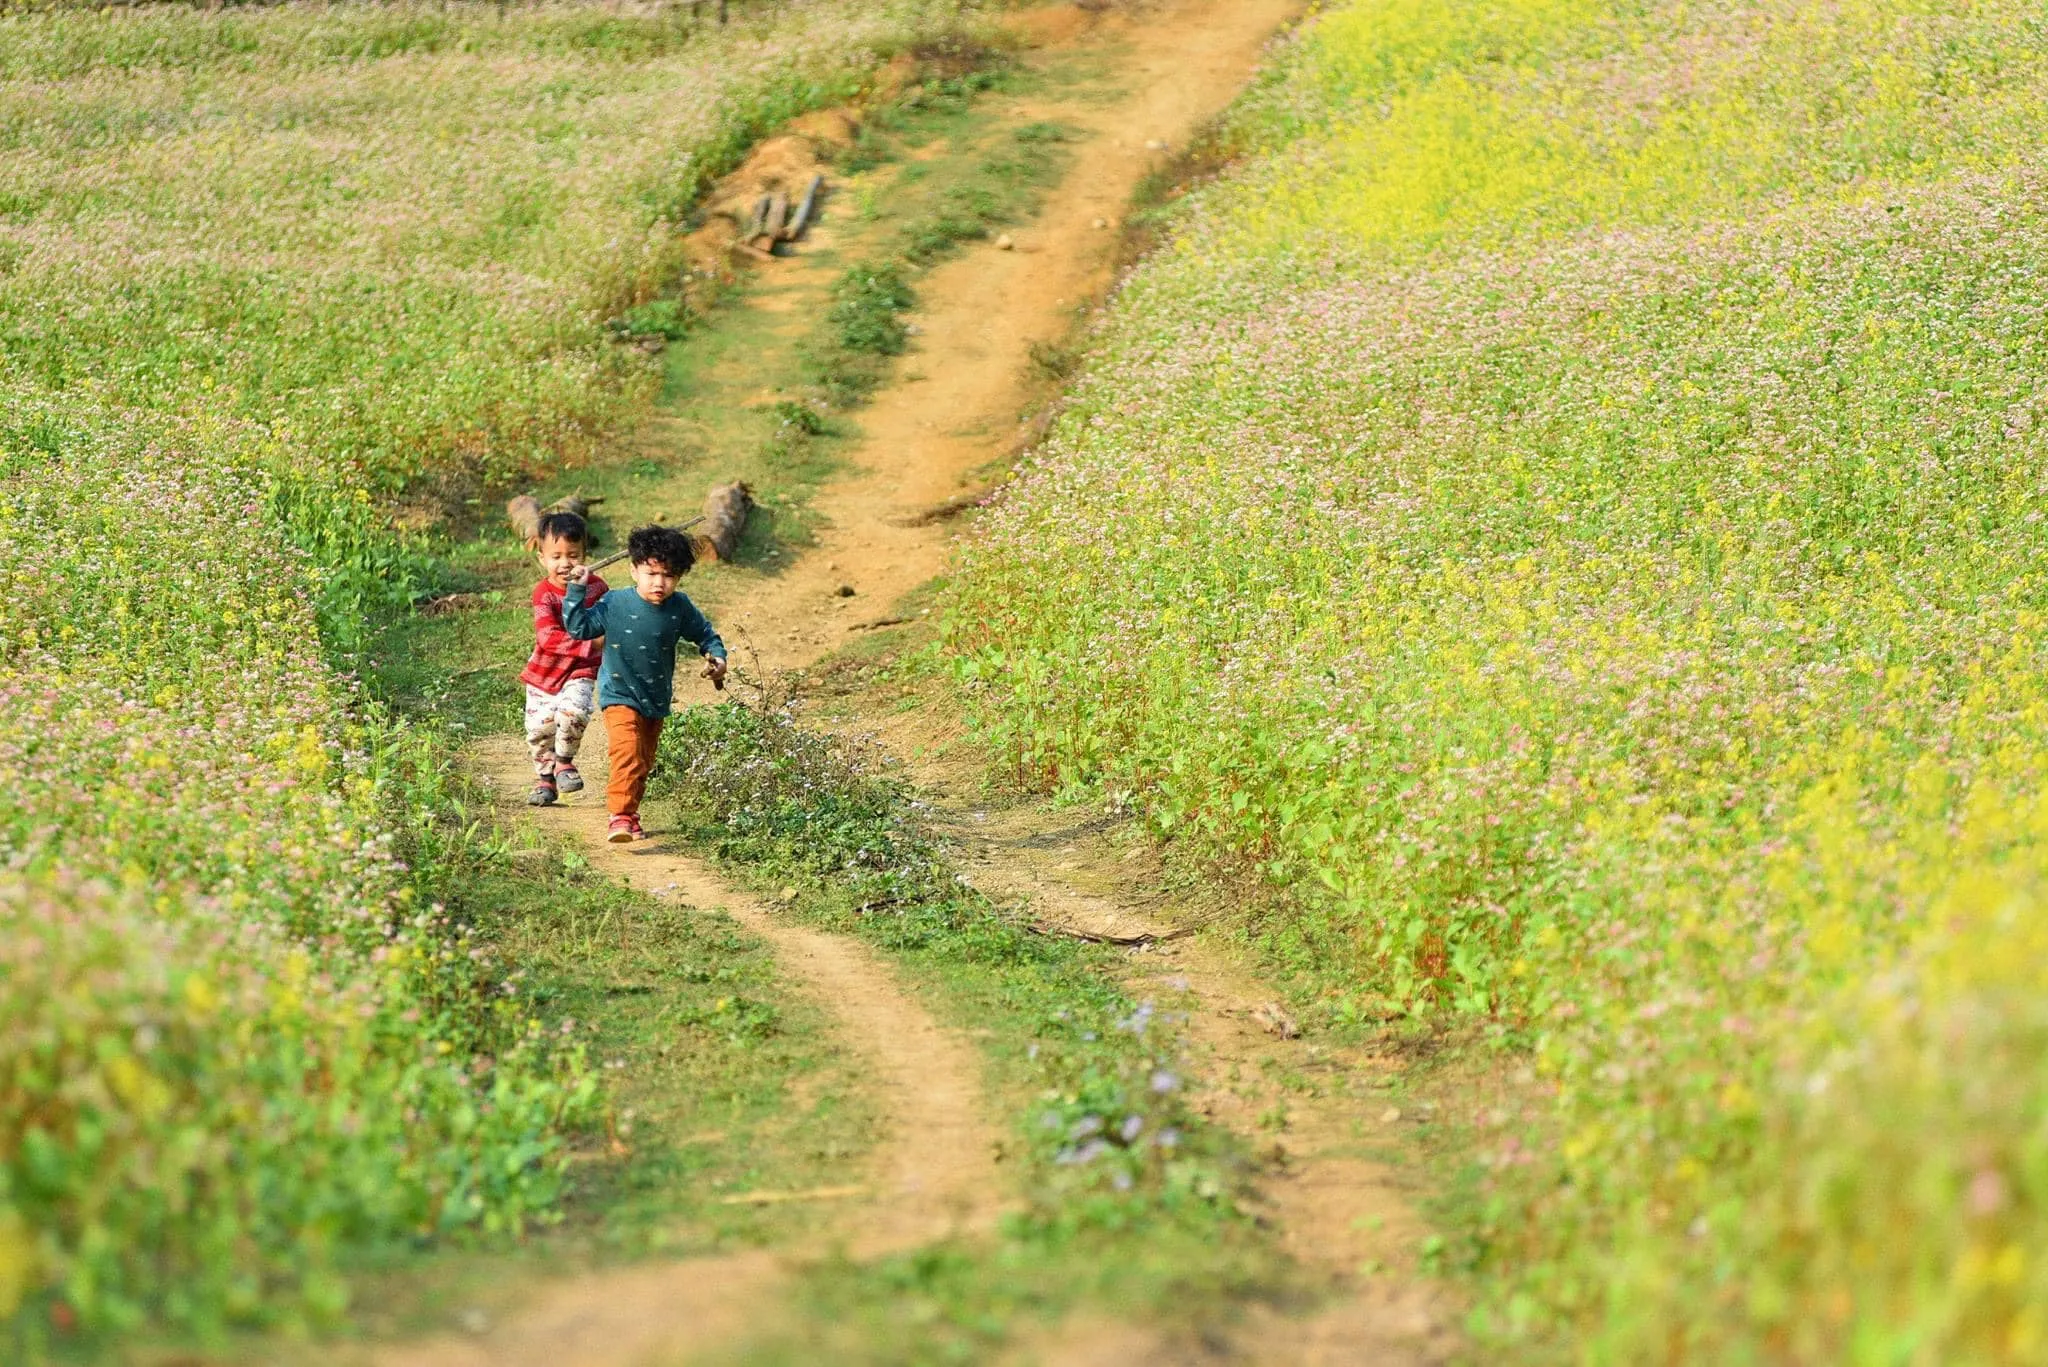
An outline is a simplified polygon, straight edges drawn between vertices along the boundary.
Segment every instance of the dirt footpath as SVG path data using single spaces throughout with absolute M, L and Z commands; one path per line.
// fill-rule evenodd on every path
M 795 1246 L 593 1272 L 546 1287 L 530 1303 L 483 1334 L 394 1346 L 375 1355 L 377 1367 L 626 1367 L 684 1362 L 755 1332 L 793 1265 L 837 1249 L 861 1260 L 988 1228 L 1000 1212 L 1004 1188 L 996 1163 L 998 1133 L 988 1118 L 980 1087 L 980 1063 L 971 1043 L 940 1027 L 869 948 L 852 939 L 790 924 L 661 837 L 627 847 L 606 844 L 603 796 L 605 740 L 601 715 L 586 738 L 583 762 L 593 784 L 581 797 L 550 810 L 549 825 L 584 842 L 595 867 L 652 895 L 727 914 L 771 946 L 781 971 L 838 1018 L 841 1034 L 863 1059 L 863 1083 L 876 1093 L 889 1127 L 860 1189 L 792 1194 L 820 1211 L 813 1236 Z M 480 745 L 477 760 L 507 816 L 521 811 L 532 773 L 522 743 L 502 736 Z
M 847 471 L 822 489 L 813 504 L 827 521 L 815 548 L 775 576 L 758 576 L 721 591 L 720 627 L 744 629 L 770 668 L 807 665 L 845 642 L 848 629 L 946 570 L 951 530 L 946 523 L 917 522 L 919 514 L 984 482 L 991 464 L 1014 452 L 1033 391 L 1032 347 L 1066 337 L 1082 307 L 1101 298 L 1111 283 L 1120 218 L 1139 184 L 1239 92 L 1255 70 L 1265 44 L 1301 8 L 1297 0 L 1168 0 L 1096 13 L 1069 4 L 1014 16 L 1023 33 L 1059 48 L 1099 47 L 1110 64 L 1113 97 L 1096 86 L 1027 102 L 1029 115 L 1081 130 L 1071 167 L 1034 220 L 1012 231 L 1013 251 L 979 243 L 930 272 L 918 285 L 920 334 L 898 377 L 857 415 L 864 437 L 849 456 Z M 760 265 L 764 273 L 802 267 L 779 261 Z M 835 596 L 841 583 L 856 588 L 857 598 Z
M 1121 214 L 1139 184 L 1244 87 L 1268 39 L 1299 10 L 1298 0 L 1172 0 L 1100 12 L 1062 5 L 1009 18 L 1026 39 L 1052 52 L 1100 52 L 1109 77 L 1026 101 L 1028 115 L 1080 131 L 1070 168 L 1034 220 L 1011 232 L 1012 250 L 979 243 L 921 280 L 917 348 L 859 417 L 863 437 L 813 503 L 825 522 L 815 547 L 775 574 L 729 569 L 720 585 L 717 618 L 729 639 L 744 633 L 770 669 L 808 665 L 846 642 L 849 630 L 946 570 L 951 530 L 917 515 L 976 486 L 1015 448 L 1034 391 L 1032 345 L 1058 342 L 1110 285 Z M 734 1346 L 770 1314 L 791 1262 L 835 1243 L 861 1258 L 988 1226 L 1001 1209 L 994 1140 L 973 1047 L 939 1025 L 858 942 L 790 925 L 667 842 L 620 848 L 604 844 L 602 727 L 585 742 L 592 792 L 548 817 L 586 843 L 594 864 L 656 895 L 726 911 L 771 945 L 784 972 L 843 1020 L 889 1122 L 864 1188 L 821 1198 L 818 1236 L 805 1247 L 596 1272 L 551 1285 L 486 1335 L 396 1345 L 376 1352 L 379 1367 L 625 1367 L 682 1362 Z M 1333 1266 L 1353 1322 L 1270 1323 L 1206 1361 L 1424 1362 L 1438 1357 L 1440 1315 L 1409 1293 L 1376 1297 L 1356 1266 L 1410 1235 L 1414 1222 L 1383 1169 L 1353 1153 L 1355 1138 L 1333 1117 L 1329 1137 L 1307 1124 L 1291 1139 L 1313 1163 L 1274 1187 L 1275 1214 L 1310 1263 Z M 1262 1077 L 1270 1048 L 1248 1014 L 1257 992 L 1195 954 L 1177 964 L 1206 1006 L 1200 1035 L 1212 1058 L 1212 1107 L 1218 1121 L 1246 1128 L 1274 1099 Z M 1182 1347 L 1118 1328 L 1079 1326 L 1029 1350 L 1036 1361 L 1182 1361 Z M 1034 878 L 1033 868 L 995 841 L 981 852 L 990 887 L 1030 891 L 1056 918 L 1084 925 L 1114 913 Z M 508 737 L 481 746 L 479 760 L 509 813 L 530 782 L 521 746 Z M 815 270 L 800 257 L 759 263 L 762 274 Z

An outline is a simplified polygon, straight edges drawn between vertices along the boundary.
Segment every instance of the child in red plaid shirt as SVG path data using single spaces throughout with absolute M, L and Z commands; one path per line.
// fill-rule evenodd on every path
M 570 513 L 549 513 L 538 523 L 538 557 L 545 576 L 535 587 L 531 597 L 536 644 L 524 672 L 526 734 L 538 780 L 527 801 L 536 807 L 554 804 L 560 793 L 574 793 L 585 786 L 574 761 L 593 712 L 595 683 L 603 653 L 604 639 L 580 640 L 567 633 L 561 615 L 569 571 L 581 563 L 589 537 L 584 519 Z M 590 577 L 584 601 L 594 602 L 607 590 L 603 580 Z

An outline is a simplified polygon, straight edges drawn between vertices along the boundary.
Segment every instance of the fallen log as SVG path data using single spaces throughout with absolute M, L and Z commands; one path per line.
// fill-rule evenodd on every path
M 779 192 L 768 197 L 764 207 L 757 211 L 758 221 L 756 231 L 750 236 L 750 243 L 756 250 L 772 254 L 773 245 L 780 239 L 788 216 L 789 208 L 787 196 Z
M 566 496 L 543 508 L 532 494 L 521 494 L 507 501 L 506 514 L 514 532 L 529 550 L 538 549 L 538 524 L 543 513 L 568 512 L 587 520 L 590 508 L 605 501 L 603 497 Z
M 774 245 L 782 236 L 782 223 L 788 222 L 788 196 L 777 191 L 772 195 L 763 195 L 754 202 L 754 216 L 741 240 L 754 252 L 774 255 Z
M 824 179 L 823 174 L 814 174 L 809 182 L 805 192 L 795 212 L 779 234 L 780 240 L 793 242 L 799 239 L 806 230 L 812 218 Z
M 702 520 L 706 525 L 706 530 L 698 539 L 699 547 L 709 552 L 709 558 L 729 563 L 736 553 L 747 517 L 756 503 L 750 487 L 742 480 L 712 488 L 707 496 Z
M 542 510 L 536 498 L 529 494 L 523 494 L 509 499 L 506 505 L 506 513 L 514 534 L 519 537 L 528 550 L 538 549 L 538 522 Z
M 587 520 L 591 508 L 606 501 L 603 496 L 594 496 L 588 497 L 571 495 L 563 497 L 547 507 L 546 511 L 570 513 Z

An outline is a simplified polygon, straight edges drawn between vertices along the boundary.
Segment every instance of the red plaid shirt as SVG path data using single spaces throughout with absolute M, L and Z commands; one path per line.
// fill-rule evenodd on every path
M 562 622 L 563 591 L 544 578 L 533 590 L 531 600 L 537 644 L 521 677 L 522 682 L 548 693 L 558 693 L 570 680 L 597 676 L 604 647 L 604 639 L 579 640 L 569 634 Z M 607 591 L 607 585 L 595 574 L 589 580 L 585 603 L 594 603 Z

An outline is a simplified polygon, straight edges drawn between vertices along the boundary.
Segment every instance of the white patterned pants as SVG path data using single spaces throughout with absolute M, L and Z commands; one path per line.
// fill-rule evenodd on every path
M 539 776 L 552 776 L 559 767 L 573 765 L 593 710 L 595 679 L 583 678 L 568 681 L 559 693 L 548 693 L 530 684 L 526 686 L 525 726 L 532 759 Z

